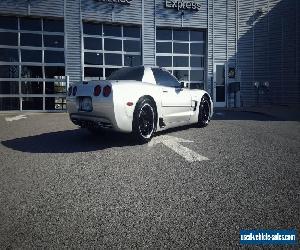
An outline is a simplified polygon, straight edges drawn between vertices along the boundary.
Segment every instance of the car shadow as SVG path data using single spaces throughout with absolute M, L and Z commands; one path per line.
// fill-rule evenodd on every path
M 31 136 L 12 139 L 0 142 L 6 147 L 15 150 L 23 152 L 38 153 L 66 153 L 87 152 L 101 150 L 114 147 L 132 146 L 137 144 L 132 139 L 129 134 L 123 134 L 114 132 L 102 131 L 97 134 L 93 134 L 84 129 L 76 129 L 72 130 L 69 130 L 52 132 Z
M 132 146 L 140 145 L 131 135 L 112 131 L 99 131 L 99 133 L 91 133 L 87 130 L 83 129 L 72 129 L 74 130 L 57 131 L 30 136 L 1 141 L 1 144 L 6 147 L 17 151 L 33 153 L 65 153 L 88 152 L 117 147 Z M 169 129 L 155 133 L 155 136 L 163 135 L 180 131 L 187 130 L 196 126 L 195 124 L 191 125 L 187 125 Z
M 133 139 L 130 134 L 125 134 L 107 131 L 102 131 L 98 134 L 93 134 L 84 129 L 74 129 L 72 130 L 58 131 L 7 140 L 1 142 L 5 147 L 22 152 L 39 153 L 66 153 L 87 152 L 101 150 L 108 148 L 130 146 L 138 145 Z M 226 111 L 224 112 L 218 111 L 214 113 L 212 120 L 242 120 L 275 121 L 279 121 L 276 118 L 262 114 L 247 112 L 230 112 Z M 167 134 L 190 129 L 198 126 L 194 124 L 169 129 L 157 133 L 156 136 Z

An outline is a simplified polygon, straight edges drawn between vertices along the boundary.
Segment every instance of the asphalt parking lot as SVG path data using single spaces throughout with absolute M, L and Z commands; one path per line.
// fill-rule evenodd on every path
M 19 119 L 7 119 L 21 114 L 0 114 L 0 247 L 7 248 L 137 248 L 183 248 L 220 247 L 239 247 L 239 229 L 283 229 L 296 228 L 300 232 L 300 123 L 296 121 L 283 121 L 261 114 L 242 112 L 217 112 L 208 127 L 202 129 L 191 126 L 169 131 L 155 137 L 152 144 L 135 145 L 127 135 L 111 133 L 95 136 L 84 130 L 79 129 L 69 121 L 67 114 L 25 114 Z

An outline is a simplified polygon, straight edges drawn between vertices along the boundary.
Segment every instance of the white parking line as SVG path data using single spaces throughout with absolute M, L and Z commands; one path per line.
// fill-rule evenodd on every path
M 171 136 L 164 135 L 162 136 L 155 137 L 149 142 L 148 146 L 152 147 L 157 144 L 161 143 L 163 144 L 181 156 L 187 161 L 189 162 L 202 161 L 209 160 L 207 157 L 203 156 L 188 148 L 181 145 L 180 142 L 192 142 L 194 141 L 186 140 L 184 139 Z
M 25 115 L 20 115 L 16 116 L 10 117 L 5 117 L 5 120 L 8 122 L 16 121 L 21 119 L 25 119 L 28 117 Z

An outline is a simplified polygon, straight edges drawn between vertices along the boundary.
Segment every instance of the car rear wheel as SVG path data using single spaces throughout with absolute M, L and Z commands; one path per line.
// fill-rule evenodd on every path
M 140 143 L 146 143 L 150 141 L 155 131 L 155 120 L 156 113 L 155 108 L 151 100 L 147 98 L 142 98 L 137 104 L 134 112 L 133 119 L 133 134 L 136 140 Z
M 198 121 L 198 125 L 201 127 L 203 127 L 207 126 L 210 120 L 210 105 L 209 101 L 207 97 L 203 97 L 200 104 L 199 109 Z

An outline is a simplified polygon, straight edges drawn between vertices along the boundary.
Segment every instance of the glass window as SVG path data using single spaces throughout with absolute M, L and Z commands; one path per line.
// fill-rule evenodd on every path
M 204 71 L 202 70 L 191 70 L 190 73 L 190 80 L 193 81 L 200 81 L 204 80 Z
M 47 51 L 47 49 L 44 53 L 44 57 L 45 63 L 64 63 L 64 51 L 49 51 L 51 50 Z
M 20 99 L 15 97 L 3 97 L 5 98 L 0 98 L 0 110 L 4 111 L 13 110 L 19 110 L 20 108 Z
M 173 66 L 176 67 L 189 67 L 189 57 L 187 56 L 174 56 L 173 59 Z
M 46 35 L 42 36 L 44 37 L 44 45 L 45 47 L 49 47 L 64 48 L 64 36 L 54 35 Z
M 111 74 L 120 69 L 118 68 L 105 68 L 105 75 L 106 79 L 111 76 Z
M 26 81 L 21 83 L 21 90 L 22 94 L 42 94 L 43 92 L 43 82 L 36 82 L 30 81 Z
M 129 52 L 140 52 L 141 50 L 140 45 L 141 47 L 140 41 L 124 40 L 124 51 Z
M 93 35 L 102 35 L 102 28 L 101 24 L 95 23 L 88 23 L 84 22 L 83 25 L 83 32 L 84 34 Z
M 42 66 L 22 66 L 21 69 L 21 77 L 24 78 L 43 78 L 43 75 Z
M 21 32 L 21 36 L 20 40 L 21 46 L 28 46 L 41 47 L 42 45 L 42 35 L 38 34 L 22 33 Z
M 0 32 L 0 60 L 1 64 L 19 64 L 17 65 L 0 65 L 0 78 L 7 78 L 0 82 L 0 94 L 8 95 L 35 94 L 37 98 L 25 98 L 21 101 L 21 97 L 6 99 L 0 105 L 2 110 L 11 110 L 20 109 L 22 105 L 18 102 L 22 101 L 24 110 L 42 110 L 45 98 L 44 94 L 57 94 L 66 95 L 66 83 L 62 82 L 65 78 L 65 66 L 54 66 L 56 64 L 64 65 L 64 20 L 25 17 L 16 17 L 0 16 L 0 29 L 13 30 L 11 31 Z M 46 66 L 42 65 L 43 62 L 48 63 L 53 66 Z M 99 23 L 100 31 L 100 35 L 102 32 L 102 25 Z M 48 77 L 49 83 L 42 78 Z M 60 34 L 55 34 L 50 32 L 59 32 Z M 5 49 L 3 45 L 11 47 Z M 19 81 L 20 76 L 23 79 Z M 63 79 L 61 80 L 53 80 L 55 79 Z
M 4 32 L 0 32 L 0 45 L 6 45 L 17 46 L 18 44 L 18 33 Z
M 19 61 L 18 50 L 16 49 L 8 49 L 0 48 L 0 61 L 11 62 L 17 62 Z
M 191 88 L 203 88 L 204 84 L 204 79 L 205 73 L 204 69 L 206 56 L 205 55 L 205 32 L 200 30 L 174 29 L 157 28 L 157 40 L 166 40 L 168 39 L 172 41 L 160 41 L 156 42 L 156 65 L 163 67 L 167 67 L 176 77 L 180 81 L 185 81 L 190 83 L 190 89 Z M 192 80 L 193 85 L 191 85 Z
M 102 53 L 95 53 L 89 52 L 85 52 L 84 55 L 84 62 L 85 64 L 98 65 L 102 65 L 103 61 Z
M 218 86 L 216 89 L 216 101 L 219 102 L 225 102 L 225 86 Z
M 157 66 L 164 67 L 172 67 L 172 57 L 170 56 L 157 56 L 156 58 L 156 62 Z
M 85 67 L 85 73 L 84 77 L 86 80 L 90 80 L 108 77 L 114 70 L 120 66 L 134 66 L 142 64 L 141 49 L 141 43 L 140 39 L 141 33 L 141 28 L 137 26 L 129 26 L 115 25 L 103 24 L 103 36 L 114 36 L 112 37 L 103 37 L 99 38 L 84 36 L 84 65 L 103 65 L 103 71 L 97 68 L 89 67 Z M 102 53 L 95 53 L 90 50 L 103 50 L 108 53 L 104 53 L 104 59 Z M 129 37 L 125 39 L 123 37 Z
M 24 62 L 42 62 L 42 51 L 40 50 L 26 50 L 22 49 L 21 52 L 21 61 Z
M 17 65 L 0 65 L 0 78 L 18 78 L 19 76 L 19 66 Z
M 191 50 L 190 54 L 203 55 L 205 54 L 205 47 L 204 49 L 205 44 L 203 43 L 191 43 L 190 46 L 191 46 Z
M 84 40 L 84 49 L 95 50 L 101 50 L 102 48 L 102 39 L 100 38 L 85 37 Z
M 105 56 L 105 64 L 108 65 L 115 65 L 122 66 L 122 56 L 123 55 L 119 54 L 106 53 Z
M 189 71 L 187 70 L 174 70 L 173 76 L 174 75 L 178 80 L 179 81 L 188 81 L 189 79 Z
M 66 108 L 66 98 L 60 97 L 46 97 L 45 100 L 45 109 L 48 110 L 65 110 Z
M 170 72 L 164 70 L 159 68 L 153 68 L 152 70 L 157 84 L 162 85 L 168 87 L 179 87 L 180 85 L 180 84 L 174 76 L 170 74 Z
M 140 27 L 130 26 L 124 26 L 123 29 L 123 33 L 124 37 L 127 37 L 140 38 L 141 34 L 140 36 Z
M 186 30 L 174 30 L 173 33 L 173 40 L 188 41 L 189 41 L 189 32 Z
M 202 82 L 195 83 L 193 82 L 191 83 L 190 84 L 190 89 L 204 89 L 204 83 Z
M 121 36 L 121 26 L 107 25 L 103 25 L 103 31 L 104 36 Z
M 190 59 L 190 66 L 193 67 L 204 67 L 204 57 L 195 57 L 191 56 Z
M 225 66 L 223 65 L 216 65 L 216 81 L 217 85 L 225 85 Z
M 66 83 L 64 82 L 59 82 L 53 81 L 55 82 L 46 82 L 45 85 L 45 93 L 48 94 L 62 94 L 66 93 Z
M 159 53 L 172 53 L 172 42 L 157 42 L 156 45 L 156 52 Z
M 190 31 L 190 40 L 193 41 L 204 41 L 204 32 L 202 31 Z
M 0 16 L 0 28 L 3 29 L 12 29 L 17 30 L 18 28 L 18 21 L 16 17 L 4 16 Z
M 187 43 L 174 43 L 173 46 L 174 46 L 173 51 L 174 49 L 174 53 L 187 54 L 189 54 L 189 44 Z
M 97 79 L 101 79 L 99 78 L 103 77 L 103 72 L 102 68 L 86 67 L 85 66 L 84 71 L 85 78 L 90 77 Z
M 24 18 L 20 18 L 20 29 L 23 30 L 37 31 L 41 31 L 41 19 L 32 18 L 22 17 Z
M 51 78 L 60 79 L 64 78 L 65 74 L 65 67 L 63 66 L 45 66 L 45 78 Z
M 107 79 L 112 80 L 129 80 L 142 81 L 142 80 L 144 73 L 144 68 L 143 66 L 139 66 L 137 67 L 123 68 L 116 71 Z
M 138 66 L 142 64 L 141 61 L 141 56 L 137 55 L 125 55 L 124 58 L 124 65 L 127 66 Z
M 172 40 L 172 30 L 170 29 L 162 29 L 158 28 L 156 31 L 156 39 L 159 40 Z
M 42 110 L 43 108 L 43 98 L 41 97 L 26 97 L 22 98 L 22 109 L 25 110 Z
M 64 32 L 64 21 L 62 20 L 54 20 L 44 19 L 43 22 L 43 30 L 49 32 Z
M 19 83 L 16 81 L 0 81 L 0 94 L 19 94 Z
M 112 39 L 106 39 L 108 38 L 104 39 L 104 46 L 105 50 L 110 51 L 122 51 L 122 40 Z

